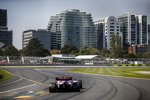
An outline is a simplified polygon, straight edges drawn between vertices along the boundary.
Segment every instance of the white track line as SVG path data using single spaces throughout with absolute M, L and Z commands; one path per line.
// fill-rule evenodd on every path
M 105 76 L 112 77 L 116 78 L 114 77 L 119 78 L 132 79 L 133 79 L 140 80 L 138 79 L 143 80 L 150 80 L 150 79 L 146 78 L 140 78 L 134 77 L 130 77 L 118 76 L 108 75 L 96 74 L 90 73 L 78 72 L 72 72 L 70 73 L 75 73 L 88 75 L 92 75 Z
M 13 89 L 1 92 L 0 93 L 1 94 L 13 91 L 22 89 L 26 88 L 39 84 L 46 86 L 49 86 L 46 84 L 42 83 L 29 79 L 18 75 L 13 73 L 10 74 L 13 74 L 14 76 L 21 77 L 19 78 L 24 79 L 30 81 L 34 83 L 35 83 L 37 84 L 33 84 L 25 86 L 18 88 Z
M 47 84 L 45 84 L 31 79 L 20 76 L 16 74 L 15 74 L 11 73 L 16 76 L 24 79 L 30 81 L 34 83 L 39 84 L 46 86 L 50 86 Z
M 1 92 L 0 93 L 1 94 L 14 91 L 26 88 L 36 85 L 38 84 L 32 84 L 30 85 L 29 85 L 22 87 L 9 90 Z
M 1 84 L 0 87 L 6 85 L 18 82 L 22 80 L 24 78 L 19 77 L 19 79 L 15 81 L 9 82 L 10 83 Z

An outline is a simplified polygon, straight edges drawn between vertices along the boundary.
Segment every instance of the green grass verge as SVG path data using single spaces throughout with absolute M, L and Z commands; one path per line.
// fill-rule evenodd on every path
M 142 78 L 146 78 L 150 79 L 150 74 L 146 74 L 138 73 L 138 71 L 149 71 L 150 73 L 150 66 L 149 68 L 147 67 L 139 68 L 135 68 L 131 67 L 133 68 L 129 67 L 131 68 L 78 68 L 71 70 L 69 70 L 69 72 L 84 73 L 94 74 L 105 75 L 118 76 L 129 77 Z
M 13 75 L 9 72 L 2 69 L 0 69 L 0 82 L 8 79 L 12 78 Z

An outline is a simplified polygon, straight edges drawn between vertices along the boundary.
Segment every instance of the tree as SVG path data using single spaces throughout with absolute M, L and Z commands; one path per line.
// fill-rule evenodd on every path
M 85 48 L 80 50 L 82 51 L 78 54 L 83 55 L 99 55 L 100 53 L 100 51 L 98 49 L 94 48 Z
M 121 41 L 119 36 L 114 34 L 112 34 L 112 40 L 110 41 L 111 53 L 111 57 L 118 58 L 122 58 L 124 53 L 125 53 L 125 52 L 121 46 Z
M 20 54 L 18 50 L 19 49 L 17 49 L 12 45 L 11 45 L 7 47 L 6 48 L 4 51 L 4 56 L 20 56 Z
M 145 52 L 143 56 L 146 58 L 150 58 L 150 52 L 146 52 L 146 54 Z
M 34 38 L 30 40 L 28 45 L 25 49 L 24 47 L 23 50 L 21 52 L 22 55 L 27 56 L 33 56 L 37 57 L 46 56 L 50 55 L 50 52 L 48 50 L 44 49 L 42 45 L 41 45 L 39 40 Z
M 3 56 L 3 51 L 0 47 L 0 56 Z
M 22 48 L 24 49 L 19 50 L 21 56 L 26 56 L 27 55 L 26 52 L 27 48 Z
M 148 46 L 148 51 L 143 54 L 143 57 L 146 58 L 150 58 L 150 43 Z
M 56 49 L 54 49 L 49 52 L 52 54 L 60 54 L 60 51 Z
M 100 50 L 100 55 L 104 57 L 109 57 L 110 55 L 110 50 L 105 49 L 101 49 L 103 50 Z
M 126 57 L 131 58 L 137 58 L 137 55 L 133 54 L 128 54 L 128 56 Z
M 66 45 L 61 49 L 61 53 L 64 54 L 75 54 L 79 51 L 78 50 L 74 45 Z
M 41 55 L 41 56 L 45 57 L 43 56 L 47 56 L 51 55 L 50 51 L 46 49 L 43 49 L 43 51 Z

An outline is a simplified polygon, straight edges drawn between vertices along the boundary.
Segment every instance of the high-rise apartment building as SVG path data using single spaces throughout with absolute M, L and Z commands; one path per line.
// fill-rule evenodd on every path
M 129 13 L 125 14 L 121 16 L 118 17 L 118 22 L 120 23 L 121 27 L 121 31 L 123 34 L 123 43 L 124 47 L 128 47 L 130 45 L 136 45 L 138 44 L 143 45 L 147 45 L 148 43 L 148 36 L 147 21 L 147 16 L 143 15 L 137 15 Z
M 87 14 L 86 12 L 80 12 L 80 11 L 76 9 L 71 9 L 73 10 L 68 10 L 61 12 L 63 13 L 57 14 L 55 15 L 57 16 L 52 16 L 49 22 L 48 29 L 50 31 L 55 33 L 51 34 L 51 49 L 56 49 L 60 50 L 62 48 L 66 45 L 73 45 L 77 47 L 79 49 L 87 47 L 96 47 L 96 38 L 94 22 L 93 22 L 91 14 Z
M 105 35 L 104 28 L 104 23 L 99 23 L 98 19 L 97 21 L 95 21 L 94 25 L 95 23 L 95 30 L 97 38 L 96 45 L 97 43 L 97 49 L 101 50 L 101 49 L 105 48 L 104 47 L 103 43 L 105 42 L 104 39 Z
M 148 45 L 148 27 L 147 20 L 147 16 L 143 15 L 139 15 L 137 16 L 137 20 L 138 24 L 137 22 L 138 28 L 137 26 L 138 33 L 137 31 L 138 36 L 137 41 L 138 39 L 138 43 L 136 44 L 144 45 Z
M 0 10 L 0 29 L 5 29 L 6 31 L 7 27 L 7 10 L 1 9 Z
M 7 23 L 7 10 L 1 9 L 0 10 L 0 44 L 4 44 L 6 46 L 12 45 L 12 30 L 10 31 L 8 30 Z
M 97 38 L 97 48 L 100 49 L 111 49 L 110 44 L 112 37 L 113 33 L 114 34 L 120 37 L 121 44 L 122 42 L 122 35 L 120 31 L 120 26 L 115 17 L 111 16 L 108 17 L 102 18 L 98 20 L 95 20 L 94 23 L 96 28 Z
M 150 44 L 150 24 L 148 24 L 148 44 Z
M 132 45 L 137 44 L 137 25 L 136 16 L 132 14 L 128 13 L 129 14 L 125 14 L 123 15 L 118 17 L 118 22 L 120 23 L 121 27 L 121 31 L 123 35 L 123 43 L 124 47 L 126 47 L 127 49 L 128 45 Z
M 25 48 L 28 44 L 31 39 L 34 38 L 38 39 L 45 49 L 51 50 L 50 49 L 51 45 L 50 47 L 51 42 L 50 44 L 51 40 L 50 39 L 51 33 L 49 31 L 41 29 L 38 30 L 28 30 L 23 32 L 22 37 L 23 41 L 22 39 L 22 48 Z
M 12 39 L 13 35 L 12 37 L 12 31 L 4 30 L 0 30 L 0 41 L 3 45 L 4 43 L 4 46 L 7 46 L 12 45 Z

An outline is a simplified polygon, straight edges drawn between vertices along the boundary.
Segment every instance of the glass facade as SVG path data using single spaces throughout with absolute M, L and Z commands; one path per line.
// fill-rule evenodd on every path
M 150 44 L 150 24 L 148 24 L 148 44 Z
M 1 41 L 4 45 L 5 43 L 5 47 L 6 46 L 12 45 L 12 31 L 4 30 L 0 30 L 0 43 Z
M 0 9 L 0 29 L 6 27 L 7 27 L 7 10 Z
M 50 32 L 46 30 L 40 30 L 42 29 L 35 31 L 37 30 L 30 30 L 24 31 L 22 35 L 23 41 L 22 43 L 24 44 L 22 44 L 23 48 L 26 47 L 31 39 L 34 38 L 38 39 L 45 49 L 51 50 L 50 49 L 51 45 L 50 47 L 51 42 L 50 44 L 51 40 L 50 39 L 51 33 Z
M 0 10 L 0 41 L 3 45 L 4 43 L 6 47 L 7 46 L 12 45 L 12 31 L 9 31 L 7 25 L 7 10 L 1 9 Z
M 148 32 L 147 27 L 147 16 L 142 16 L 142 28 L 141 26 L 142 32 L 142 36 L 141 41 L 142 39 L 142 44 L 145 44 L 146 45 L 148 40 L 147 35 L 148 37 L 147 33 L 148 35 L 147 30 Z
M 144 45 L 148 45 L 148 36 L 147 21 L 147 16 L 143 15 L 137 15 L 128 13 L 128 14 L 118 17 L 118 20 L 121 25 L 121 30 L 123 34 L 123 43 L 124 47 L 127 47 L 129 45 L 138 45 L 136 44 Z
M 54 32 L 55 32 L 55 34 L 51 34 L 51 49 L 56 49 L 60 50 L 62 48 L 66 45 L 73 45 L 77 47 L 79 49 L 87 47 L 96 47 L 96 42 L 95 27 L 92 18 L 91 14 L 88 14 L 84 12 L 80 12 L 79 10 L 74 9 L 72 10 L 68 10 L 62 12 L 62 13 L 55 15 L 57 16 L 52 16 L 49 22 L 48 29 L 49 31 Z
M 105 26 L 101 23 L 97 24 L 95 24 L 97 36 L 97 47 L 99 50 L 103 49 L 103 35 L 104 37 L 103 33 L 104 27 L 102 26 Z
M 97 36 L 97 48 L 100 49 L 109 49 L 107 50 L 111 49 L 110 45 L 111 39 L 112 41 L 112 36 L 113 34 L 118 35 L 121 39 L 121 46 L 122 44 L 122 35 L 120 31 L 120 26 L 118 22 L 114 16 L 108 16 L 110 17 L 106 17 L 95 21 L 96 30 Z

